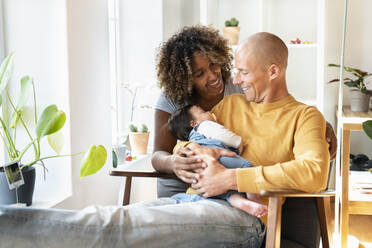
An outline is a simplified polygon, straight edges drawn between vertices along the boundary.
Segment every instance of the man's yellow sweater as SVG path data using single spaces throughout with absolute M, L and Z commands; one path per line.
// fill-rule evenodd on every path
M 225 98 L 212 109 L 219 123 L 235 133 L 241 136 L 244 142 L 244 150 L 242 156 L 252 162 L 254 168 L 247 168 L 237 169 L 237 183 L 239 192 L 247 192 L 258 193 L 263 190 L 293 189 L 308 192 L 316 192 L 326 188 L 329 166 L 329 159 L 328 144 L 325 137 L 326 124 L 322 115 L 317 109 L 298 102 L 291 95 L 273 103 L 265 104 L 259 104 L 251 102 L 247 102 L 244 95 L 235 94 Z
M 276 102 L 267 104 L 259 104 L 247 101 L 244 95 L 236 94 L 224 98 L 220 103 L 213 108 L 211 112 L 215 114 L 219 123 L 235 133 L 241 136 L 244 143 L 244 149 L 241 156 L 250 161 L 255 167 L 237 169 L 237 183 L 239 192 L 245 192 L 258 193 L 262 190 L 282 190 L 293 189 L 308 192 L 318 192 L 326 187 L 329 167 L 329 157 L 328 144 L 325 137 L 326 123 L 322 115 L 315 107 L 311 107 L 296 101 L 292 96 L 288 96 Z M 175 146 L 175 151 L 178 147 L 187 145 L 189 142 Z M 261 218 L 266 225 L 267 216 Z M 196 193 L 192 189 L 187 193 Z M 266 204 L 268 199 L 262 199 Z

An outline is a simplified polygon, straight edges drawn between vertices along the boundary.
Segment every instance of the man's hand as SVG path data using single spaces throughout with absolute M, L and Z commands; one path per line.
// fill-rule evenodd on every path
M 175 175 L 183 181 L 190 184 L 196 181 L 197 174 L 192 171 L 199 171 L 207 166 L 206 165 L 206 164 L 202 162 L 201 158 L 195 155 L 195 153 L 191 150 L 189 148 L 185 147 L 186 148 L 181 148 L 177 150 L 177 152 L 172 155 L 171 158 L 173 166 L 173 171 Z
M 192 184 L 192 188 L 196 190 L 196 192 L 204 197 L 211 197 L 222 194 L 226 192 L 230 189 L 236 189 L 237 187 L 235 170 L 231 169 L 227 169 L 216 160 L 210 159 L 206 161 L 208 167 L 198 174 L 198 182 Z
M 239 155 L 241 155 L 244 149 L 243 143 L 242 141 L 238 148 Z
M 334 160 L 336 156 L 337 144 L 337 139 L 332 126 L 330 123 L 326 122 L 326 139 L 329 144 L 329 146 L 330 160 Z

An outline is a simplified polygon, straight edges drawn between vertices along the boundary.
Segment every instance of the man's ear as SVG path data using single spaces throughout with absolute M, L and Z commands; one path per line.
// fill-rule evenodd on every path
M 279 77 L 281 70 L 281 69 L 278 65 L 274 64 L 272 64 L 269 68 L 268 73 L 269 71 L 270 79 L 271 80 L 273 80 Z

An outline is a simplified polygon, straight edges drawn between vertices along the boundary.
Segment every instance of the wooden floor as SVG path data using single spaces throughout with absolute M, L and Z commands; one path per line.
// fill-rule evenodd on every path
M 359 248 L 372 248 L 372 215 L 352 215 L 350 216 L 349 225 L 349 235 L 351 235 L 355 237 L 359 240 L 360 243 Z

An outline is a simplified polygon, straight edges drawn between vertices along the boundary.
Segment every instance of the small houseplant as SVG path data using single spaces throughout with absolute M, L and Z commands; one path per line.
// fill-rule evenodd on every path
M 143 155 L 147 153 L 147 149 L 149 137 L 149 133 L 148 128 L 144 123 L 138 126 L 131 124 L 129 126 L 130 133 L 129 134 L 129 140 L 131 145 L 131 149 L 132 155 Z
M 71 154 L 61 155 L 59 154 L 62 148 L 61 141 L 61 133 L 59 132 L 65 123 L 66 117 L 65 113 L 57 108 L 54 104 L 47 106 L 42 112 L 39 118 L 37 114 L 35 89 L 33 80 L 28 76 L 22 77 L 20 90 L 17 105 L 6 88 L 10 80 L 13 69 L 13 52 L 5 58 L 0 67 L 0 105 L 2 108 L 2 113 L 0 116 L 0 135 L 2 143 L 6 150 L 9 161 L 18 161 L 25 179 L 25 184 L 18 189 L 18 195 L 25 195 L 24 199 L 18 201 L 31 206 L 35 179 L 35 169 L 33 165 L 38 164 L 44 165 L 44 160 L 54 158 L 68 156 L 72 156 L 84 153 L 86 154 L 81 164 L 80 176 L 83 177 L 95 173 L 105 164 L 107 156 L 105 148 L 99 144 L 99 146 L 91 145 L 87 152 L 82 152 Z M 7 184 L 1 183 L 5 179 L 5 172 L 0 172 L 0 204 L 8 204 L 15 200 L 15 191 L 7 189 Z M 23 116 L 24 108 L 32 91 L 33 95 L 33 110 L 34 124 L 25 122 Z M 41 153 L 40 140 L 47 138 L 49 144 L 56 154 L 46 156 Z M 29 143 L 21 147 L 17 142 L 17 133 L 21 128 L 26 132 Z M 3 105 L 6 101 L 10 107 L 11 118 L 8 117 L 9 110 Z M 28 150 L 32 155 L 31 148 L 33 151 L 33 156 L 29 156 L 26 160 L 24 156 Z M 34 132 L 30 131 L 34 125 Z
M 369 73 L 356 68 L 348 67 L 344 66 L 345 71 L 350 73 L 357 78 L 353 79 L 347 77 L 343 79 L 345 85 L 351 88 L 351 111 L 356 112 L 368 112 L 369 106 L 369 99 L 372 91 L 367 90 L 365 79 L 372 75 L 372 73 Z M 328 66 L 333 67 L 340 67 L 340 65 L 334 64 L 328 64 Z M 330 83 L 334 82 L 338 82 L 341 80 L 337 78 L 328 82 Z
M 229 20 L 227 20 L 225 21 L 225 25 L 223 29 L 224 36 L 228 41 L 229 45 L 236 45 L 238 44 L 240 31 L 239 22 L 236 18 L 235 19 L 234 17 Z

